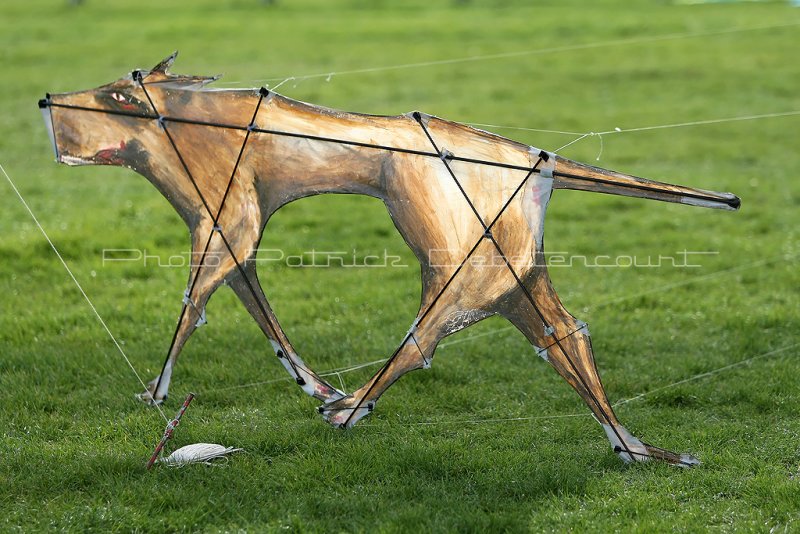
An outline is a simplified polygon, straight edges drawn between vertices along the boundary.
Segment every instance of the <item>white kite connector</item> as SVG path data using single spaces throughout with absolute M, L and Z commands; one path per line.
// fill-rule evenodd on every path
M 206 311 L 204 307 L 200 312 L 199 317 L 196 322 L 195 325 L 196 327 L 200 327 L 206 324 L 207 324 L 207 322 Z
M 590 337 L 591 335 L 588 323 L 584 322 L 585 321 L 578 320 L 577 322 L 579 327 L 576 331 L 584 333 L 585 335 Z
M 542 150 L 535 147 L 530 147 L 529 152 L 532 162 L 537 162 L 541 157 L 541 162 L 538 167 L 539 175 L 544 178 L 553 178 L 553 173 L 555 169 L 555 153 Z
M 418 111 L 414 111 L 405 114 L 406 116 L 411 118 L 427 127 L 430 120 L 433 116 L 423 112 Z
M 406 333 L 406 339 L 410 338 L 417 331 L 420 320 L 420 317 L 417 317 L 412 323 Z

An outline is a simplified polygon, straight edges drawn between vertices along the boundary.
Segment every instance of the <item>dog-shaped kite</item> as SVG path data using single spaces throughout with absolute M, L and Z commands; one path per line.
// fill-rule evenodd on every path
M 190 335 L 205 319 L 205 305 L 214 291 L 223 283 L 229 284 L 264 332 L 284 366 L 306 392 L 325 403 L 318 409 L 331 424 L 348 428 L 373 409 L 380 395 L 407 371 L 429 367 L 437 345 L 443 338 L 492 315 L 500 314 L 516 326 L 554 368 L 579 393 L 603 427 L 617 454 L 627 462 L 655 458 L 679 465 L 694 465 L 698 460 L 640 442 L 619 423 L 596 370 L 588 328 L 562 306 L 548 275 L 543 254 L 543 221 L 552 189 L 575 189 L 732 210 L 738 209 L 741 201 L 733 195 L 661 183 L 584 165 L 503 137 L 417 112 L 399 116 L 376 116 L 337 111 L 295 101 L 265 89 L 204 90 L 215 78 L 170 74 L 175 53 L 149 71 L 136 71 L 113 83 L 92 90 L 48 96 L 40 102 L 58 161 L 70 165 L 113 165 L 127 167 L 146 177 L 168 200 L 190 228 L 193 263 L 181 313 L 163 370 L 140 397 L 151 404 L 165 400 L 177 358 Z M 349 395 L 323 380 L 298 356 L 273 313 L 257 278 L 254 256 L 268 219 L 281 207 L 294 200 L 323 193 L 356 193 L 382 199 L 395 225 L 420 262 L 423 292 L 419 313 L 397 350 L 367 384 Z

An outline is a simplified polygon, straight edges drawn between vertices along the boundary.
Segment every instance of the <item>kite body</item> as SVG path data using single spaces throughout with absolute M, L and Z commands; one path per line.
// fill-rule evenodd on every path
M 580 164 L 499 136 L 417 112 L 391 117 L 339 112 L 291 100 L 268 90 L 203 90 L 205 84 L 216 79 L 168 74 L 174 54 L 150 71 L 138 71 L 112 84 L 88 91 L 51 96 L 40 102 L 59 161 L 71 165 L 95 164 L 125 166 L 147 177 L 171 203 L 190 228 L 194 260 L 178 325 L 161 374 L 140 397 L 151 404 L 164 401 L 180 350 L 193 331 L 205 321 L 205 306 L 212 293 L 225 282 L 230 285 L 266 335 L 283 365 L 305 392 L 324 402 L 319 412 L 335 426 L 350 427 L 372 410 L 381 394 L 405 372 L 430 366 L 436 346 L 443 338 L 494 314 L 509 319 L 585 400 L 623 461 L 640 461 L 655 457 L 677 465 L 693 465 L 697 460 L 642 443 L 621 426 L 607 398 L 596 369 L 587 325 L 573 317 L 562 305 L 550 282 L 543 256 L 543 219 L 553 188 L 577 189 L 725 209 L 738 209 L 740 200 L 732 195 L 655 182 Z M 271 309 L 257 277 L 254 259 L 260 238 L 271 215 L 290 201 L 323 193 L 353 193 L 382 199 L 395 225 L 421 264 L 423 293 L 419 313 L 399 347 L 371 380 L 351 395 L 337 389 L 316 374 L 297 354 Z

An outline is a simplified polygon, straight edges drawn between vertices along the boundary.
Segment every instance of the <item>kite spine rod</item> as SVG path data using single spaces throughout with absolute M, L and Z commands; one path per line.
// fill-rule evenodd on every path
M 279 136 L 298 138 L 389 151 L 442 159 L 442 155 L 436 152 L 411 149 L 313 135 L 300 133 L 213 122 L 192 119 L 151 114 L 145 114 L 95 108 L 66 104 L 59 104 L 51 102 L 48 98 L 39 101 L 39 108 L 55 107 L 124 116 L 148 120 L 155 120 L 160 123 L 171 122 L 243 131 L 247 131 Z M 553 170 L 553 176 L 579 181 L 615 186 L 624 189 L 629 189 L 664 194 L 663 190 L 640 184 L 624 184 L 599 178 L 580 176 Z M 448 153 L 447 159 L 454 161 L 484 165 L 514 170 L 529 171 L 530 167 L 486 160 L 462 157 Z M 678 196 L 718 203 L 720 199 L 695 193 L 683 192 Z

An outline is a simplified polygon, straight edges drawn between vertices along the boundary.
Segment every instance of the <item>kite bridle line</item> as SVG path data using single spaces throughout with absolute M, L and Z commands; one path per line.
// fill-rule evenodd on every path
M 353 408 L 344 408 L 352 411 L 343 425 L 347 425 L 368 395 L 383 376 L 408 340 L 412 339 L 417 347 L 425 364 L 429 363 L 414 335 L 418 323 L 423 320 L 484 239 L 490 240 L 543 324 L 548 327 L 547 322 L 529 291 L 520 278 L 491 232 L 493 226 L 533 173 L 541 173 L 537 166 L 551 157 L 545 152 L 540 152 L 539 159 L 532 168 L 500 162 L 456 156 L 446 150 L 440 151 L 425 125 L 419 112 L 413 114 L 414 119 L 419 123 L 435 152 L 424 151 L 300 133 L 259 128 L 255 127 L 255 120 L 264 98 L 271 93 L 265 88 L 259 89 L 259 98 L 250 123 L 245 126 L 161 115 L 145 86 L 143 72 L 134 70 L 132 76 L 144 93 L 154 114 L 134 113 L 66 104 L 56 104 L 48 98 L 40 103 L 41 107 L 55 107 L 124 116 L 148 120 L 156 120 L 166 136 L 208 214 L 212 219 L 213 226 L 205 245 L 195 276 L 191 282 L 166 360 L 153 392 L 153 401 L 157 403 L 155 396 L 178 335 L 179 329 L 189 303 L 200 316 L 191 299 L 191 294 L 197 282 L 214 233 L 218 233 L 280 348 L 278 358 L 285 356 L 296 376 L 296 381 L 302 386 L 306 382 L 297 370 L 301 368 L 312 376 L 317 376 L 308 369 L 297 365 L 289 355 L 278 331 L 218 223 L 249 138 L 252 132 L 320 141 L 436 158 L 441 160 L 480 223 L 484 233 L 426 310 L 415 322 L 397 349 L 378 373 L 365 394 Z M 215 215 L 198 185 L 167 127 L 167 122 L 222 128 L 246 132 L 242 145 L 219 207 Z M 451 168 L 448 160 L 484 165 L 514 170 L 529 171 L 526 176 L 492 222 L 487 226 Z M 612 421 L 563 346 L 560 342 L 586 327 L 581 327 L 560 338 L 553 335 L 554 341 L 544 349 L 557 346 L 566 359 L 575 375 L 623 447 L 615 447 L 616 452 L 624 452 L 631 457 L 651 455 L 630 451 Z M 554 170 L 549 175 L 596 183 L 614 183 L 600 178 L 579 176 Z M 654 188 L 638 184 L 623 184 L 628 188 L 649 191 L 659 191 Z M 684 193 L 683 195 L 702 200 L 719 201 L 714 198 L 698 194 Z M 367 407 L 371 410 L 375 403 L 370 402 Z M 326 411 L 325 407 L 320 407 L 321 414 Z

